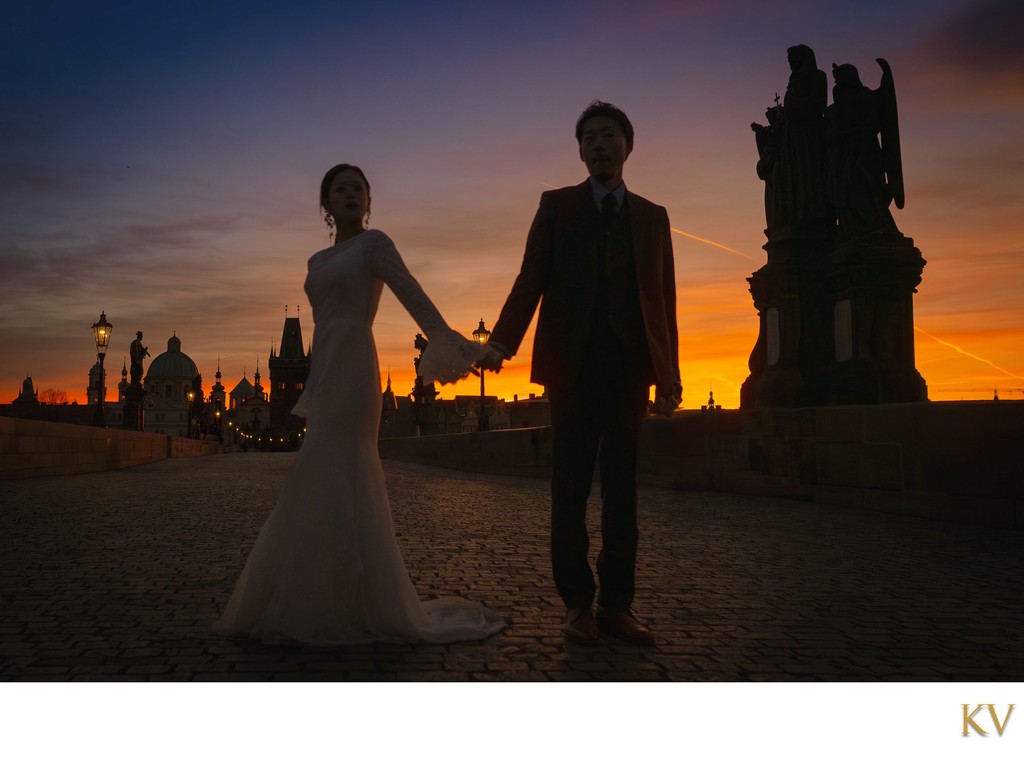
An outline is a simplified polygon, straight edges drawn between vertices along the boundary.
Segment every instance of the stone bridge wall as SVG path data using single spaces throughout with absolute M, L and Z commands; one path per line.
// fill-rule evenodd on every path
M 683 490 L 710 490 L 801 498 L 817 502 L 932 518 L 1019 528 L 1024 527 L 1024 401 L 992 401 L 988 402 L 920 403 L 715 412 L 681 411 L 670 419 L 650 418 L 643 424 L 639 477 L 643 483 Z M 549 427 L 527 429 L 381 440 L 381 457 L 495 474 L 539 476 L 550 475 L 551 440 Z
M 38 476 L 83 473 L 125 468 L 171 457 L 194 457 L 223 451 L 218 443 L 141 432 L 4 417 L 0 417 L 0 480 Z

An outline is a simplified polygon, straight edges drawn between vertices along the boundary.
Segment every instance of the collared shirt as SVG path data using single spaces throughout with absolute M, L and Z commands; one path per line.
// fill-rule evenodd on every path
M 624 199 L 625 189 L 624 183 L 620 183 L 617 188 L 611 191 L 607 190 L 602 184 L 592 177 L 588 178 L 595 202 L 598 210 L 602 210 L 602 201 L 606 195 L 611 194 L 615 196 L 617 203 L 617 208 L 621 208 Z

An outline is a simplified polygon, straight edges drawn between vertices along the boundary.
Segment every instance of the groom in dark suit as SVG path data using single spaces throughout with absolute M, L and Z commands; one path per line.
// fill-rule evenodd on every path
M 567 638 L 587 645 L 599 642 L 599 630 L 636 644 L 654 645 L 652 633 L 631 613 L 638 537 L 636 506 L 636 463 L 640 424 L 647 410 L 650 386 L 656 385 L 655 410 L 669 416 L 681 401 L 673 255 L 667 210 L 627 190 L 622 179 L 623 166 L 633 147 L 633 127 L 624 113 L 612 105 L 595 100 L 575 124 L 580 156 L 590 175 L 582 184 L 543 193 L 527 242 L 522 267 L 493 330 L 488 353 L 479 365 L 499 371 L 503 360 L 515 355 L 540 301 L 530 380 L 547 387 L 553 434 L 552 517 L 552 559 L 555 584 L 568 610 L 563 628 Z M 599 592 L 588 559 L 588 534 L 584 517 L 596 461 L 600 467 L 603 506 L 601 516 L 602 548 L 597 560 Z

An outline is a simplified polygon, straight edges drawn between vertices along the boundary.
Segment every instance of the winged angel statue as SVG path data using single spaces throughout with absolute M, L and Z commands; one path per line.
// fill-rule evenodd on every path
M 890 66 L 885 59 L 877 58 L 877 62 L 883 71 L 879 89 L 872 90 L 861 83 L 856 67 L 850 64 L 833 65 L 833 104 L 826 109 L 826 189 L 837 214 L 840 234 L 848 239 L 876 236 L 901 236 L 889 209 L 892 202 L 901 210 L 905 202 L 895 88 Z

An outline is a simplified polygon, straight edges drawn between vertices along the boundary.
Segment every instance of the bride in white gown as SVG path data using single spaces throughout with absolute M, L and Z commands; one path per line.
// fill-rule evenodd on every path
M 450 329 L 404 264 L 392 241 L 382 232 L 363 228 L 370 206 L 369 184 L 359 168 L 343 163 L 326 173 L 320 191 L 321 205 L 336 228 L 336 244 L 311 256 L 305 284 L 315 323 L 310 376 L 293 414 L 307 417 L 307 436 L 285 481 L 276 506 L 263 527 L 215 631 L 279 644 L 344 645 L 381 642 L 482 640 L 504 628 L 504 621 L 488 609 L 456 596 L 422 602 L 409 577 L 394 532 L 392 516 L 377 446 L 381 401 L 380 376 L 371 327 L 385 282 L 431 341 L 419 364 L 424 381 L 452 381 L 466 375 L 479 355 L 478 346 Z

